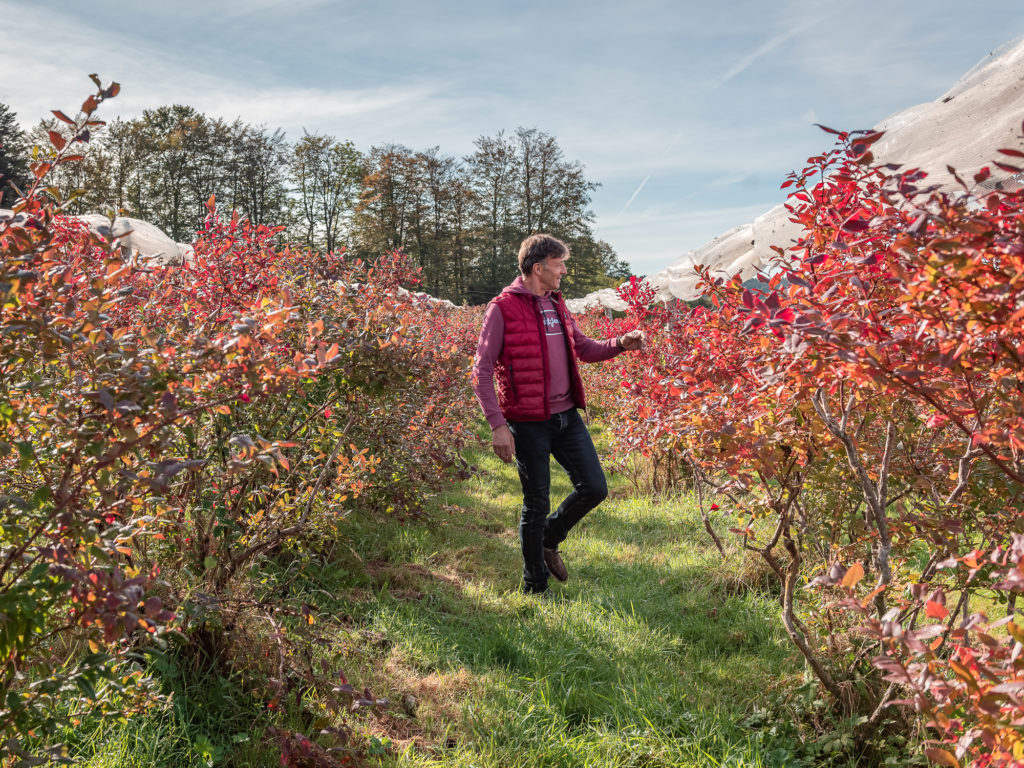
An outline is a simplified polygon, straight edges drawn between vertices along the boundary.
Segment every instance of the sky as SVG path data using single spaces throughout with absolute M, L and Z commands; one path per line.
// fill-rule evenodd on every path
M 555 135 L 567 159 L 581 162 L 589 179 L 600 184 L 591 200 L 596 230 L 638 274 L 651 274 L 734 226 L 746 223 L 786 199 L 780 185 L 806 158 L 829 148 L 832 140 L 813 123 L 849 130 L 869 128 L 894 112 L 938 98 L 989 52 L 1024 34 L 1024 1 L 988 0 L 983 3 L 942 0 L 774 0 L 630 0 L 520 0 L 515 3 L 406 0 L 185 0 L 163 3 L 104 0 L 0 0 L 0 98 L 27 128 L 56 108 L 71 113 L 93 89 L 89 73 L 121 83 L 121 95 L 101 107 L 100 118 L 130 118 L 164 104 L 185 103 L 209 115 L 282 129 L 294 141 L 306 130 L 351 140 L 361 150 L 392 141 L 417 151 L 438 145 L 444 154 L 460 157 L 472 153 L 474 139 L 523 126 Z

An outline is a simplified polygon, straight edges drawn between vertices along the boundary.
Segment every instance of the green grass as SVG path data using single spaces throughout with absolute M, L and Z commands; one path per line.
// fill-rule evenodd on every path
M 627 496 L 624 483 L 612 478 L 612 497 L 584 519 L 561 548 L 571 575 L 567 584 L 552 583 L 550 600 L 519 594 L 521 562 L 515 530 L 520 494 L 515 472 L 483 453 L 474 457 L 484 472 L 441 498 L 429 521 L 382 525 L 378 519 L 348 519 L 344 532 L 364 563 L 348 560 L 344 571 L 319 575 L 335 582 L 336 608 L 366 637 L 376 638 L 376 650 L 353 653 L 348 676 L 395 700 L 411 695 L 419 702 L 415 720 L 400 712 L 366 717 L 355 725 L 391 745 L 382 764 L 406 766 L 751 766 L 788 764 L 784 745 L 776 749 L 739 725 L 755 701 L 780 678 L 800 673 L 780 626 L 776 601 L 763 591 L 744 589 L 737 574 L 740 552 L 723 564 L 689 499 L 669 501 Z M 555 501 L 569 492 L 568 478 L 555 471 L 552 496 Z
M 402 521 L 356 514 L 342 520 L 325 557 L 281 557 L 281 567 L 292 577 L 291 594 L 318 606 L 318 624 L 333 641 L 324 656 L 340 657 L 349 680 L 397 703 L 385 711 L 356 712 L 346 717 L 368 762 L 386 766 L 515 767 L 802 766 L 790 753 L 793 741 L 784 727 L 777 739 L 740 724 L 780 679 L 801 675 L 800 666 L 779 625 L 777 601 L 768 592 L 747 586 L 738 550 L 724 563 L 705 532 L 691 501 L 631 497 L 624 479 L 611 477 L 612 495 L 572 532 L 561 548 L 571 576 L 566 584 L 552 583 L 549 600 L 519 593 L 521 565 L 516 529 L 520 492 L 516 473 L 482 449 L 470 456 L 482 472 L 434 501 L 427 519 Z M 274 757 L 259 734 L 269 722 L 229 680 L 206 680 L 175 698 L 170 709 L 125 723 L 93 724 L 77 735 L 74 750 L 97 768 L 151 765 L 268 765 Z M 570 491 L 566 476 L 553 471 L 553 503 Z
M 159 676 L 170 696 L 167 705 L 142 715 L 136 715 L 123 720 L 86 718 L 82 726 L 66 736 L 69 753 L 85 758 L 85 764 L 97 768 L 151 768 L 155 766 L 177 766 L 193 768 L 226 764 L 225 759 L 230 757 L 230 765 L 273 765 L 274 755 L 261 740 L 266 724 L 254 702 L 244 694 L 234 680 L 211 673 L 188 674 L 169 659 L 157 664 Z

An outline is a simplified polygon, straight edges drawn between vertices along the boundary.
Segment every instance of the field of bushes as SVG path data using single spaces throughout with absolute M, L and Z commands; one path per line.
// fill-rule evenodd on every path
M 63 128 L 33 166 L 34 182 L 0 226 L 0 652 L 0 761 L 9 766 L 80 760 L 96 765 L 824 765 L 1024 765 L 1024 663 L 1016 597 L 1024 584 L 1024 332 L 1024 194 L 979 186 L 991 173 L 1016 174 L 1020 149 L 995 147 L 993 167 L 965 172 L 959 193 L 942 193 L 916 170 L 875 166 L 869 150 L 878 133 L 837 134 L 835 146 L 789 177 L 791 215 L 806 228 L 799 245 L 782 250 L 758 289 L 705 272 L 709 309 L 658 306 L 649 285 L 635 278 L 620 291 L 631 307 L 623 316 L 580 318 L 592 336 L 644 329 L 646 351 L 586 369 L 592 424 L 613 475 L 613 497 L 582 527 L 565 589 L 550 603 L 516 594 L 515 477 L 488 456 L 469 384 L 480 308 L 452 308 L 415 293 L 417 273 L 399 251 L 368 262 L 290 247 L 283 231 L 219 209 L 212 197 L 191 263 L 155 268 L 62 215 L 62 192 L 46 185 L 53 168 L 77 162 L 98 105 L 115 91 L 101 88 Z

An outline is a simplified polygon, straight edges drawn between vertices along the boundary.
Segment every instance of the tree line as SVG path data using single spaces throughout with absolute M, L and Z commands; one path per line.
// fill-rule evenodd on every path
M 288 243 L 329 253 L 343 246 L 358 257 L 371 258 L 391 249 L 403 250 L 422 271 L 423 289 L 438 297 L 475 304 L 487 301 L 517 274 L 516 254 L 519 242 L 530 233 L 546 231 L 566 241 L 573 250 L 563 287 L 571 296 L 618 284 L 631 273 L 609 244 L 595 237 L 590 202 L 596 183 L 587 178 L 581 163 L 567 159 L 556 138 L 533 127 L 476 138 L 473 153 L 459 158 L 434 147 L 416 151 L 400 144 L 381 144 L 361 153 L 350 141 L 308 131 L 292 143 L 282 130 L 209 116 L 183 104 L 145 110 L 139 118 L 111 120 L 83 148 L 84 160 L 55 168 L 54 185 L 66 199 L 65 210 L 70 213 L 96 212 L 136 217 L 153 223 L 177 241 L 189 241 L 207 216 L 206 201 L 214 194 L 222 210 L 235 211 L 255 222 L 283 226 Z M 62 128 L 57 120 L 42 120 L 25 137 L 7 107 L 0 103 L 0 173 L 4 190 L 0 204 L 9 207 L 15 193 L 8 183 L 25 179 L 32 146 L 49 147 L 48 133 Z

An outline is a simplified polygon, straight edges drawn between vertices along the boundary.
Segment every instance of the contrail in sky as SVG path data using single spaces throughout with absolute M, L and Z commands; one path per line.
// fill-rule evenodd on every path
M 629 207 L 649 180 L 652 174 L 648 174 L 631 196 L 620 213 L 624 213 Z M 662 152 L 662 160 L 666 155 L 672 149 L 682 136 L 683 132 L 681 130 L 675 137 L 666 149 Z
M 786 42 L 823 22 L 835 13 L 831 13 L 789 30 L 768 40 L 755 50 L 741 59 L 720 79 L 711 86 L 710 90 L 714 91 L 750 67 L 755 61 L 771 52 Z M 624 213 L 630 206 L 650 179 L 652 174 L 648 174 L 631 196 L 620 213 Z M 680 131 L 662 154 L 662 160 L 683 135 Z
M 631 196 L 628 201 L 623 208 L 623 212 L 627 209 L 637 196 L 646 184 L 650 178 L 651 174 L 648 174 Z
M 741 59 L 720 79 L 712 85 L 711 90 L 715 90 L 747 69 L 758 59 L 766 55 L 791 39 L 818 25 L 834 14 L 827 14 L 826 16 L 810 21 L 802 25 L 789 30 L 768 40 L 755 50 Z

